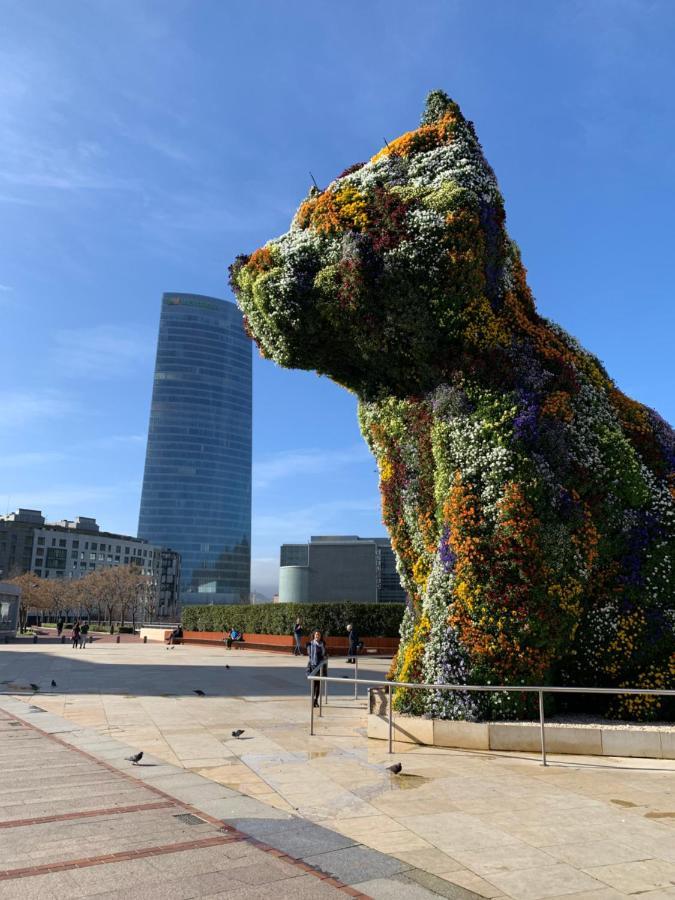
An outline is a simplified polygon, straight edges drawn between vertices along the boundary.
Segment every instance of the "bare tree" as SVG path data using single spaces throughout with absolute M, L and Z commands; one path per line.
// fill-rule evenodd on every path
M 21 590 L 19 613 L 19 626 L 21 634 L 27 630 L 27 620 L 30 610 L 42 610 L 49 601 L 48 595 L 45 589 L 46 580 L 30 572 L 25 572 L 9 579 L 10 583 L 18 586 Z
M 100 604 L 105 609 L 108 623 L 112 627 L 116 617 L 122 624 L 130 617 L 135 625 L 139 609 L 150 581 L 149 576 L 145 575 L 135 566 L 118 566 L 98 569 L 87 579 L 92 601 Z

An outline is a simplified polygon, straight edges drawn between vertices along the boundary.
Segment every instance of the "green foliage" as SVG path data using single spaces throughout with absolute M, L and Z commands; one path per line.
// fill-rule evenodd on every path
M 400 625 L 405 606 L 401 604 L 358 604 L 346 603 L 326 603 L 302 604 L 290 603 L 242 605 L 211 605 L 186 607 L 182 613 L 182 624 L 185 630 L 216 631 L 226 631 L 232 628 L 249 633 L 291 635 L 297 617 L 301 619 L 305 635 L 312 629 L 318 628 L 323 631 L 325 636 L 338 636 L 346 634 L 346 625 L 351 622 L 360 636 L 381 637 L 398 637 Z

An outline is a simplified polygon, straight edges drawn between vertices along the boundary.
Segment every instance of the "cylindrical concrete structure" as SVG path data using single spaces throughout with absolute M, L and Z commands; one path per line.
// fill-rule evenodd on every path
M 281 566 L 279 572 L 279 602 L 284 603 L 305 603 L 309 602 L 309 566 Z

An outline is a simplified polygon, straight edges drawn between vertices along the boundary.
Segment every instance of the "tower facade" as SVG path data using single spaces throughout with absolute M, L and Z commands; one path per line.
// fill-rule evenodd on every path
M 138 535 L 181 552 L 181 600 L 183 604 L 248 602 L 250 587 L 251 476 L 252 358 L 250 341 L 244 331 L 241 313 L 233 303 L 199 295 L 166 292 L 162 301 Z

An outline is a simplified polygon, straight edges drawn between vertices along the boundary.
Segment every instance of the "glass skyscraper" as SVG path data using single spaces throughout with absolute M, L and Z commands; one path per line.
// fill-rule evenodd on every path
M 181 600 L 183 604 L 248 602 L 250 587 L 252 364 L 252 345 L 244 330 L 241 313 L 233 303 L 209 297 L 191 294 L 165 293 L 162 301 L 146 458 L 139 521 L 139 536 L 181 552 Z

